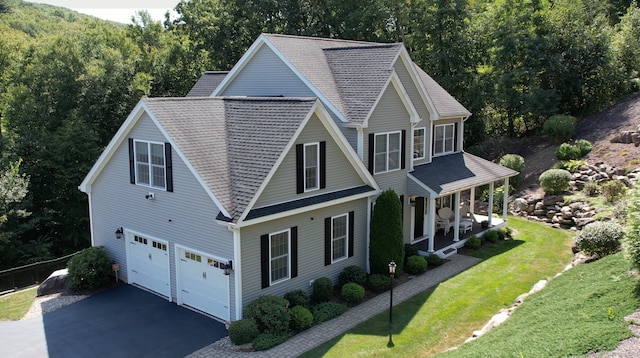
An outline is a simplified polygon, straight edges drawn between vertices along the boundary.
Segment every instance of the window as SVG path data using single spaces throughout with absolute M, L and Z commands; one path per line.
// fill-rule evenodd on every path
M 314 143 L 310 144 L 304 144 L 304 174 L 305 192 L 308 191 L 317 190 L 319 187 L 319 143 Z
M 400 169 L 401 159 L 401 132 L 389 132 L 391 133 L 375 134 L 374 155 L 374 173 L 381 173 Z
M 434 155 L 448 153 L 455 151 L 454 145 L 455 141 L 455 123 L 450 123 L 452 124 L 436 125 L 434 128 Z
M 332 262 L 334 262 L 347 257 L 348 239 L 348 216 L 349 215 L 345 214 L 340 216 L 334 217 L 332 219 L 332 226 L 331 230 L 332 236 L 331 240 L 332 242 Z
M 289 230 L 269 235 L 270 257 L 270 282 L 271 284 L 289 279 L 289 250 L 290 246 L 289 237 Z
M 135 140 L 135 172 L 136 184 L 148 186 L 155 188 L 164 189 L 166 188 L 165 170 L 165 151 L 163 143 L 155 143 Z
M 415 128 L 413 134 L 413 159 L 425 159 L 425 138 L 426 128 Z

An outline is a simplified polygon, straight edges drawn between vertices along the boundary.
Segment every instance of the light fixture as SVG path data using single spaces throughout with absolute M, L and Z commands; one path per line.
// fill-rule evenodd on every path
M 119 227 L 115 232 L 116 239 L 122 239 L 124 235 L 124 232 L 122 227 Z
M 229 261 L 227 264 L 223 265 L 224 275 L 230 275 L 230 273 L 233 267 L 232 266 L 232 261 Z
M 413 207 L 415 206 L 416 202 L 415 198 L 410 198 L 409 200 L 409 204 Z
M 391 261 L 388 266 L 389 268 L 389 272 L 391 280 L 390 296 L 389 317 L 389 340 L 386 346 L 390 348 L 395 346 L 392 340 L 392 334 L 393 330 L 392 325 L 392 319 L 393 297 L 393 279 L 395 274 L 396 266 L 397 266 L 395 262 Z

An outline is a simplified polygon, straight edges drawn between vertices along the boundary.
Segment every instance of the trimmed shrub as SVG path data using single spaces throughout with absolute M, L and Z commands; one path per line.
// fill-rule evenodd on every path
M 495 231 L 497 235 L 498 240 L 496 241 L 503 241 L 505 239 L 506 235 L 504 231 L 500 229 L 503 229 L 501 228 L 497 230 L 495 230 Z
M 419 251 L 417 248 L 410 244 L 405 244 L 405 263 L 407 259 L 407 258 L 412 256 L 419 255 Z
M 621 242 L 624 237 L 624 229 L 620 224 L 613 222 L 595 222 L 585 226 L 579 234 L 575 238 L 576 246 L 579 250 L 584 252 L 589 255 L 594 255 L 598 257 L 603 257 L 617 252 L 620 248 Z
M 499 163 L 500 165 L 511 169 L 521 173 L 524 168 L 525 164 L 524 159 L 522 156 L 515 154 L 506 154 L 500 159 Z M 510 182 L 513 187 L 517 187 L 520 179 L 520 174 L 510 178 Z
M 556 158 L 561 161 L 576 160 L 581 157 L 579 148 L 575 146 L 568 143 L 563 143 L 556 149 Z
M 278 345 L 284 342 L 290 338 L 291 334 L 287 332 L 266 332 L 258 335 L 254 340 L 252 344 L 254 349 L 257 351 L 263 351 L 269 349 Z
M 608 202 L 613 202 L 621 198 L 626 192 L 626 187 L 621 181 L 617 180 L 612 180 L 605 183 L 601 185 L 601 190 L 604 197 Z
M 549 169 L 541 174 L 539 178 L 540 183 L 544 190 L 547 195 L 552 195 L 561 194 L 569 188 L 569 183 L 571 179 L 571 175 L 568 171 L 560 169 Z
M 310 296 L 306 291 L 297 289 L 299 290 L 293 290 L 285 294 L 284 297 L 289 303 L 289 307 L 292 308 L 298 306 L 308 307 L 310 303 Z
M 353 265 L 354 266 L 349 266 L 342 270 L 339 275 L 338 280 L 340 285 L 344 285 L 348 283 L 356 283 L 362 286 L 366 284 L 366 271 L 361 267 Z
M 108 283 L 112 275 L 111 262 L 104 247 L 91 247 L 84 250 L 80 253 L 74 256 L 68 263 L 68 273 L 71 287 L 76 290 L 94 290 L 104 286 Z
M 592 144 L 587 140 L 583 139 L 579 139 L 575 141 L 575 145 L 579 150 L 581 158 L 582 157 L 586 156 L 592 149 Z
M 431 254 L 426 257 L 426 258 L 428 265 L 429 266 L 436 267 L 442 264 L 443 263 L 443 259 L 436 254 Z
M 316 324 L 324 322 L 332 319 L 339 316 L 348 310 L 347 306 L 343 304 L 339 304 L 334 302 L 324 302 L 314 306 L 311 310 Z
M 371 273 L 383 274 L 388 272 L 388 264 L 393 260 L 396 264 L 396 272 L 400 274 L 403 270 L 404 258 L 404 242 L 402 220 L 402 204 L 397 194 L 391 189 L 387 189 L 377 197 L 372 216 L 370 228 L 369 260 Z
M 596 181 L 592 180 L 588 180 L 590 181 L 586 182 L 582 190 L 584 194 L 590 197 L 596 197 L 600 194 L 600 190 L 598 185 Z
M 469 238 L 466 241 L 464 246 L 467 247 L 474 249 L 475 249 L 479 248 L 481 244 L 481 239 L 474 235 Z
M 550 137 L 557 143 L 559 143 L 570 140 L 571 136 L 573 133 L 575 127 L 576 119 L 575 117 L 566 115 L 555 115 L 550 117 L 544 122 L 543 127 L 543 133 Z
M 314 319 L 313 315 L 310 310 L 305 307 L 301 305 L 297 305 L 291 309 L 291 318 L 290 325 L 292 330 L 297 331 L 302 331 L 310 328 L 313 324 Z
M 407 265 L 405 270 L 408 274 L 415 275 L 421 274 L 425 272 L 428 264 L 426 259 L 422 256 L 416 255 L 417 256 L 412 256 L 407 259 Z
M 344 301 L 348 303 L 359 303 L 364 297 L 365 290 L 363 286 L 359 284 L 351 282 L 344 285 L 341 291 L 341 296 Z
M 333 293 L 333 283 L 330 278 L 324 277 L 315 280 L 313 284 L 313 288 L 311 298 L 316 303 L 327 302 L 331 300 Z
M 231 322 L 228 329 L 229 337 L 234 344 L 240 345 L 252 342 L 258 335 L 259 333 L 258 327 L 255 321 L 252 319 L 245 318 L 243 319 Z
M 506 226 L 499 229 L 499 231 L 503 234 L 505 238 L 511 238 L 512 236 L 513 231 L 510 227 Z
M 487 241 L 493 243 L 497 242 L 499 238 L 499 235 L 497 231 L 495 230 L 489 230 L 484 233 L 482 237 Z
M 290 312 L 288 309 L 289 302 L 285 299 L 281 297 L 268 295 L 264 295 L 259 297 L 248 305 L 245 310 L 246 317 L 253 319 L 256 323 L 260 332 L 270 331 L 273 332 L 283 332 L 288 331 L 290 319 Z
M 373 292 L 380 293 L 390 289 L 391 285 L 391 279 L 389 276 L 381 274 L 371 274 L 368 279 L 368 286 Z

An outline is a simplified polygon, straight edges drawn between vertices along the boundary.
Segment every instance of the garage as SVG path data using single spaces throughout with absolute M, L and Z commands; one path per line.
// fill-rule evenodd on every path
M 227 261 L 205 253 L 176 245 L 177 255 L 177 272 L 178 304 L 186 305 L 226 321 L 230 319 L 229 300 L 229 276 L 224 274 L 224 267 L 227 263 Z
M 126 236 L 127 242 L 127 264 L 128 283 L 137 285 L 145 288 L 157 293 L 170 299 L 171 295 L 169 264 L 168 242 L 134 233 L 127 232 Z

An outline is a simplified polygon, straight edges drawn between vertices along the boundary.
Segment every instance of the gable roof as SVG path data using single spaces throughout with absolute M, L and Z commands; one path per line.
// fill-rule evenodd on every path
M 207 97 L 211 95 L 217 87 L 224 79 L 228 73 L 228 71 L 205 71 L 201 76 L 185 97 Z
M 427 93 L 428 93 L 435 108 L 439 115 L 439 119 L 455 117 L 468 117 L 472 114 L 442 87 L 438 83 L 416 64 L 412 63 L 414 68 Z

